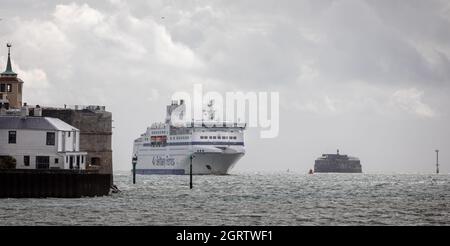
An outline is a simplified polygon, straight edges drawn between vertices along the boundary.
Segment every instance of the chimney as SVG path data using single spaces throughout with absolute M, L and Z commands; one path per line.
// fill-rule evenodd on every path
M 29 116 L 29 110 L 27 104 L 28 103 L 24 103 L 23 107 L 21 109 L 21 116 L 24 117 L 25 117 Z
M 34 110 L 34 116 L 37 117 L 42 117 L 42 108 L 38 105 L 37 104 Z

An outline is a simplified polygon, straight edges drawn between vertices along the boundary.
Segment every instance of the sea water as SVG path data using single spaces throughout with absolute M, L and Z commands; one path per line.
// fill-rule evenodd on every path
M 263 173 L 259 172 L 234 172 L 230 175 L 218 176 L 193 176 L 194 188 L 189 190 L 189 176 L 163 175 L 137 175 L 137 183 L 133 186 L 131 172 L 119 172 L 114 175 L 114 182 L 122 192 L 103 197 L 72 199 L 47 198 L 43 199 L 0 199 L 0 225 L 450 225 L 450 175 L 402 174 L 316 174 L 312 175 L 290 172 Z

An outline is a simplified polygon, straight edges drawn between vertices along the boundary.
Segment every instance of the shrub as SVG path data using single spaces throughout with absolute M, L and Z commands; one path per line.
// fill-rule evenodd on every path
M 15 169 L 16 167 L 16 159 L 10 156 L 0 156 L 0 169 Z

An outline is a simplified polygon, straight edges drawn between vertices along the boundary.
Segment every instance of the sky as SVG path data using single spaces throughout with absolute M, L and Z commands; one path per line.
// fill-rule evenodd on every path
M 234 170 L 257 171 L 291 170 L 306 173 L 321 154 L 339 152 L 360 158 L 364 173 L 432 173 L 435 169 L 435 149 L 440 149 L 441 172 L 450 173 L 450 2 L 446 0 L 345 0 L 277 1 L 255 0 L 231 1 L 200 0 L 142 1 L 44 1 L 0 0 L 0 69 L 5 67 L 7 52 L 6 43 L 11 41 L 13 68 L 25 82 L 23 100 L 30 105 L 105 105 L 113 114 L 113 146 L 114 170 L 130 170 L 133 141 L 151 124 L 165 119 L 165 106 L 177 90 L 191 92 L 194 84 L 202 84 L 204 91 L 280 92 L 280 130 L 277 138 L 261 139 L 259 127 L 246 130 L 246 153 Z

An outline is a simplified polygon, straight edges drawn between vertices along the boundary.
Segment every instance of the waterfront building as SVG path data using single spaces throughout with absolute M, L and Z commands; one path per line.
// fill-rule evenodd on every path
M 28 112 L 28 107 L 24 106 L 21 111 L 21 115 L 0 115 L 0 157 L 13 157 L 16 161 L 16 169 L 86 169 L 86 152 L 81 152 L 79 148 L 80 138 L 80 131 L 76 128 L 68 124 L 57 118 L 45 117 L 40 116 L 39 108 L 34 108 L 34 116 L 30 116 Z

